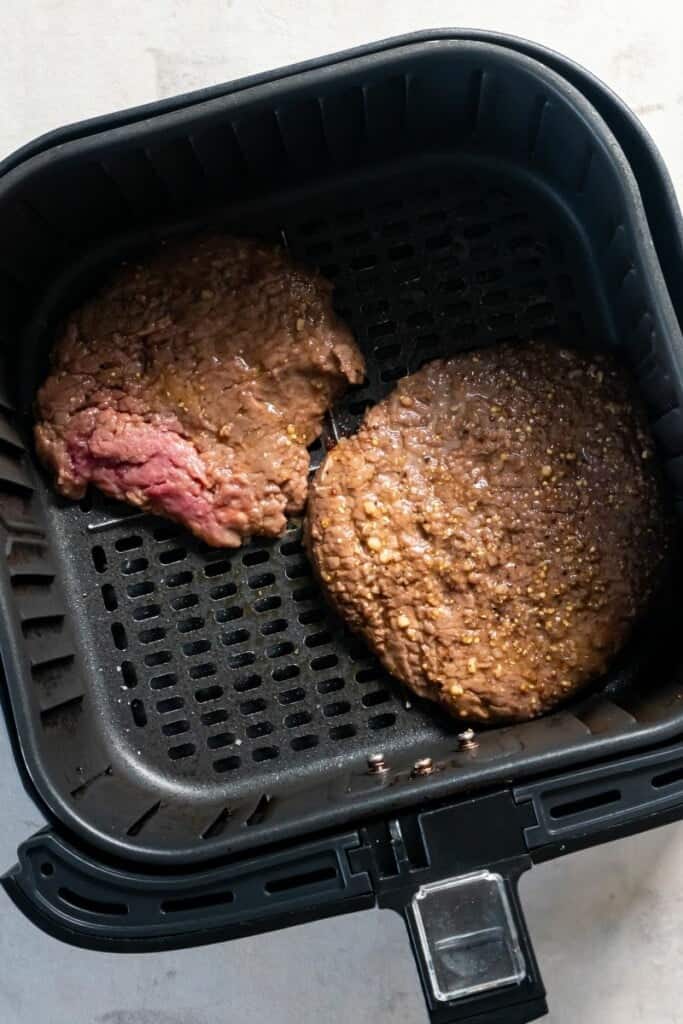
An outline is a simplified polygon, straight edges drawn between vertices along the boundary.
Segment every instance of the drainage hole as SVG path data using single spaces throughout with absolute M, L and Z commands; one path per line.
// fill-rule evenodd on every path
M 147 716 L 143 700 L 136 698 L 131 701 L 130 706 L 132 717 L 137 727 L 144 727 L 147 723 Z

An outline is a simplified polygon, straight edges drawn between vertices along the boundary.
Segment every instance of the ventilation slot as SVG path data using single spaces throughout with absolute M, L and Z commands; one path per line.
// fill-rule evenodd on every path
M 133 663 L 124 660 L 120 665 L 122 681 L 127 688 L 132 688 L 136 686 L 138 681 L 136 669 Z
M 286 619 L 276 619 L 263 624 L 261 628 L 261 633 L 265 636 L 272 635 L 287 629 L 288 623 Z
M 657 789 L 666 787 L 675 783 L 683 781 L 683 766 L 679 767 L 653 777 L 650 784 Z
M 207 746 L 211 749 L 220 749 L 235 742 L 236 737 L 233 733 L 225 732 L 226 733 L 221 733 L 210 736 L 207 740 Z
M 112 774 L 112 766 L 108 765 L 103 771 L 99 772 L 88 779 L 72 790 L 70 794 L 74 799 L 79 799 L 96 783 Z
M 362 700 L 363 707 L 372 707 L 390 700 L 391 698 L 389 691 L 381 690 L 366 694 Z
M 117 622 L 112 624 L 111 628 L 111 632 L 116 648 L 122 651 L 126 650 L 128 646 L 126 632 L 122 623 Z
M 324 717 L 336 717 L 350 712 L 351 706 L 348 701 L 338 701 L 327 705 L 323 709 Z
M 150 581 L 145 581 L 128 585 L 127 590 L 128 596 L 134 599 L 154 592 L 156 586 Z
M 224 709 L 218 709 L 202 715 L 201 718 L 202 723 L 208 727 L 225 722 L 228 718 L 228 712 Z
M 144 621 L 159 616 L 161 609 L 158 604 L 148 604 L 137 607 L 133 612 L 133 619 L 136 621 Z
M 368 725 L 371 730 L 380 730 L 388 728 L 394 725 L 396 721 L 396 715 L 393 713 L 385 713 L 387 714 L 378 715 L 373 717 L 368 720 Z
M 255 808 L 245 821 L 245 825 L 248 827 L 252 827 L 261 824 L 265 817 L 272 798 L 268 794 L 263 794 L 260 798 Z
M 225 828 L 233 813 L 229 808 L 224 808 L 209 826 L 201 834 L 201 838 L 205 840 L 216 838 L 224 832 Z
M 204 627 L 204 619 L 200 617 L 191 617 L 178 622 L 177 627 L 178 632 L 182 634 L 193 632 Z
M 127 831 L 127 835 L 133 837 L 138 835 L 142 831 L 152 818 L 156 816 L 161 806 L 161 801 L 158 801 L 153 805 L 131 824 Z
M 176 538 L 181 533 L 181 527 L 172 524 L 168 524 L 154 529 L 153 534 L 155 540 L 161 542 Z
M 315 671 L 320 671 L 334 667 L 338 664 L 339 658 L 334 654 L 326 654 L 326 655 L 312 659 L 311 664 L 311 668 Z
M 225 646 L 232 646 L 236 644 L 243 643 L 249 639 L 249 632 L 245 629 L 239 629 L 223 634 L 222 641 Z
M 309 734 L 292 739 L 291 744 L 292 749 L 296 751 L 311 749 L 317 746 L 319 742 L 319 737 L 313 734 Z
M 243 556 L 242 563 L 246 566 L 252 566 L 263 563 L 269 560 L 269 553 L 264 550 L 258 550 L 249 552 Z
M 356 735 L 357 731 L 356 727 L 350 723 L 335 727 L 334 727 L 329 730 L 330 739 L 337 741 L 350 738 Z
M 262 589 L 275 583 L 275 577 L 273 573 L 264 573 L 248 578 L 248 586 L 252 589 L 257 590 Z
M 106 571 L 108 564 L 106 554 L 104 550 L 101 546 L 95 546 L 92 548 L 91 555 L 96 572 L 101 574 Z
M 296 728 L 308 724 L 312 721 L 312 717 L 308 711 L 300 711 L 285 717 L 285 725 L 289 728 Z
M 361 670 L 356 673 L 356 679 L 360 684 L 375 681 L 379 678 L 381 673 L 379 668 L 375 666 Z
M 102 916 L 122 916 L 128 914 L 128 906 L 123 903 L 98 900 L 84 895 L 66 887 L 59 887 L 58 894 L 61 900 L 72 908 L 91 914 Z
M 262 681 L 260 676 L 253 674 L 255 675 L 250 675 L 238 680 L 234 684 L 234 688 L 237 693 L 247 692 L 260 686 Z
M 166 580 L 166 586 L 170 588 L 176 588 L 190 583 L 193 579 L 193 574 L 189 571 L 185 571 L 169 576 Z
M 163 913 L 185 913 L 197 910 L 204 910 L 228 905 L 234 902 L 234 894 L 230 891 L 212 893 L 182 898 L 167 899 L 161 902 L 160 908 Z
M 134 699 L 130 704 L 131 712 L 135 725 L 139 727 L 144 727 L 147 723 L 147 716 L 144 704 L 141 699 Z
M 159 562 L 163 565 L 169 565 L 183 560 L 187 555 L 187 550 L 183 547 L 178 547 L 167 551 L 159 553 Z
M 317 686 L 318 692 L 322 695 L 340 690 L 340 689 L 344 688 L 345 682 L 342 677 L 335 677 L 320 681 Z
M 294 875 L 277 878 L 266 883 L 265 890 L 269 895 L 275 895 L 297 889 L 305 888 L 338 879 L 338 873 L 336 868 L 329 866 Z
M 277 758 L 280 750 L 274 746 L 266 746 L 254 749 L 252 756 L 254 760 L 258 763 Z
M 234 606 L 233 607 L 217 609 L 214 614 L 214 617 L 217 623 L 224 623 L 236 620 L 244 616 L 244 609 Z
M 223 561 L 212 562 L 207 565 L 204 570 L 204 573 L 207 578 L 212 578 L 224 574 L 230 570 L 230 562 L 226 560 L 221 560 Z
M 212 686 L 200 689 L 195 692 L 195 698 L 197 702 L 202 703 L 215 700 L 223 696 L 223 688 L 217 684 Z
M 550 817 L 557 820 L 613 804 L 621 801 L 621 794 L 619 790 L 614 789 L 600 793 L 592 794 L 583 798 L 556 805 L 549 810 Z
M 179 720 L 162 725 L 162 733 L 166 736 L 173 736 L 180 735 L 189 731 L 190 725 L 187 720 Z
M 149 667 L 153 667 L 170 662 L 172 659 L 172 655 L 170 651 L 162 650 L 145 655 L 144 660 L 145 665 Z
M 139 639 L 142 644 L 156 643 L 165 638 L 166 632 L 163 627 L 155 627 L 149 629 L 140 631 L 139 635 Z
M 177 681 L 177 677 L 173 673 L 169 673 L 153 677 L 150 681 L 150 687 L 155 690 L 168 688 L 176 685 Z
M 189 671 L 189 675 L 191 679 L 201 679 L 215 675 L 217 671 L 216 665 L 212 663 L 205 663 L 200 665 L 192 666 Z
M 147 558 L 138 558 L 136 559 L 127 559 L 121 566 L 121 572 L 125 575 L 133 575 L 141 572 L 147 569 L 149 565 Z
M 247 727 L 246 732 L 247 737 L 251 739 L 258 738 L 272 734 L 274 727 L 270 722 L 262 721 L 261 722 L 255 723 Z M 256 758 L 256 752 L 253 753 L 256 760 L 263 759 L 263 758 Z
M 298 702 L 304 699 L 306 695 L 305 690 L 299 687 L 281 692 L 278 696 L 279 702 L 284 705 L 286 705 Z
M 193 657 L 199 654 L 205 653 L 211 649 L 211 640 L 206 639 L 189 642 L 183 644 L 182 647 L 183 654 L 187 657 Z
M 243 715 L 248 716 L 265 710 L 266 706 L 266 701 L 260 698 L 259 698 L 244 702 L 240 706 L 240 711 Z
M 122 552 L 129 551 L 142 546 L 142 537 L 135 535 L 130 536 L 119 539 L 115 543 L 115 547 L 117 551 Z
M 295 649 L 294 644 L 288 641 L 284 641 L 282 642 L 266 648 L 266 655 L 268 658 L 275 659 L 294 653 Z
M 169 748 L 168 753 L 169 757 L 173 760 L 177 760 L 184 759 L 193 755 L 196 751 L 195 745 L 191 743 L 180 744 Z
M 180 697 L 174 697 L 159 701 L 158 701 L 156 706 L 159 713 L 162 714 L 166 714 L 181 709 L 184 705 L 184 700 Z
M 281 666 L 273 670 L 272 675 L 273 681 L 280 682 L 299 676 L 301 672 L 301 670 L 299 666 L 295 664 L 288 664 L 290 665 Z
M 256 660 L 256 654 L 252 651 L 245 651 L 232 654 L 227 657 L 226 662 L 229 669 L 237 669 L 246 667 L 252 665 Z

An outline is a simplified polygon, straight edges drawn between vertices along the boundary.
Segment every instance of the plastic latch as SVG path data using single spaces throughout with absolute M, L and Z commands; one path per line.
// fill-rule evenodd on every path
M 445 1002 L 520 983 L 526 978 L 526 966 L 503 877 L 490 871 L 480 871 L 424 885 L 417 890 L 411 902 L 416 934 L 434 999 Z

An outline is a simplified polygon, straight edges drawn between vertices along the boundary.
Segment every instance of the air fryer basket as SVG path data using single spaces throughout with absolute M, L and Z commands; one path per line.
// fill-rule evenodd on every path
M 35 466 L 30 443 L 30 406 L 57 320 L 121 254 L 158 238 L 210 224 L 284 241 L 295 256 L 322 267 L 368 358 L 368 383 L 346 398 L 330 430 L 352 430 L 364 408 L 424 360 L 456 349 L 540 335 L 615 348 L 635 369 L 675 481 L 680 436 L 680 336 L 652 249 L 635 181 L 615 140 L 582 96 L 538 63 L 490 45 L 460 41 L 408 46 L 316 69 L 75 141 L 27 160 L 0 179 L 3 237 L 0 255 L 3 331 L 8 339 L 23 336 L 21 358 L 6 379 L 2 423 L 1 502 L 7 557 L 2 569 L 4 665 L 19 742 L 36 790 L 54 815 L 90 842 L 132 859 L 197 860 L 331 827 L 374 813 L 663 741 L 681 729 L 681 682 L 665 615 L 645 625 L 606 681 L 589 696 L 538 722 L 481 733 L 476 756 L 458 749 L 457 726 L 400 689 L 322 604 L 300 545 L 298 522 L 278 542 L 255 541 L 238 552 L 210 551 L 175 528 L 93 496 L 77 507 L 59 500 Z M 391 770 L 386 776 L 368 775 L 366 758 L 381 749 Z M 411 765 L 429 754 L 440 769 L 428 778 L 413 778 Z
M 7 685 L 3 696 L 18 766 L 53 825 L 21 845 L 18 865 L 2 879 L 8 895 L 42 928 L 71 943 L 119 951 L 187 946 L 380 904 L 405 915 L 432 1023 L 520 1024 L 545 1012 L 544 993 L 517 895 L 517 879 L 533 862 L 682 815 L 683 781 L 675 581 L 609 675 L 582 699 L 534 724 L 482 732 L 475 749 L 462 749 L 453 724 L 397 688 L 319 603 L 293 522 L 286 538 L 232 552 L 210 552 L 171 526 L 93 496 L 78 509 L 56 499 L 30 454 L 31 403 L 60 314 L 91 288 L 120 256 L 171 234 L 215 225 L 282 240 L 298 257 L 324 267 L 369 359 L 370 379 L 336 411 L 324 442 L 349 429 L 396 377 L 443 351 L 540 335 L 615 348 L 636 371 L 677 496 L 680 488 L 681 337 L 657 258 L 671 287 L 679 280 L 680 216 L 662 161 L 636 120 L 608 90 L 572 62 L 523 40 L 449 29 L 436 40 L 422 33 L 63 129 L 29 145 L 0 164 L 0 330 L 6 351 L 22 350 L 0 388 L 0 519 L 6 562 L 0 563 L 0 636 Z M 371 774 L 365 757 L 382 749 L 389 771 Z M 410 771 L 417 756 L 433 757 L 432 774 Z M 654 250 L 638 188 L 653 222 Z

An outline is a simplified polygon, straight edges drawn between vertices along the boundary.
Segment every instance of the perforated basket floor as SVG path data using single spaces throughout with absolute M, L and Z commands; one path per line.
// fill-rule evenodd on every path
M 98 623 L 98 675 L 108 714 L 135 758 L 219 785 L 228 780 L 232 793 L 252 787 L 257 767 L 314 774 L 340 755 L 428 740 L 451 724 L 389 680 L 361 642 L 353 639 L 325 606 L 300 541 L 300 523 L 292 520 L 284 538 L 274 542 L 256 539 L 238 552 L 210 550 L 175 527 L 111 509 L 100 496 L 92 496 L 77 513 L 66 505 L 62 513 L 72 552 L 80 554 L 89 585 L 89 623 Z M 321 268 L 336 284 L 336 300 L 364 350 L 368 365 L 367 384 L 348 395 L 333 417 L 337 429 L 351 430 L 366 407 L 382 397 L 399 377 L 438 355 L 507 338 L 553 334 L 582 339 L 582 322 L 566 252 L 546 220 L 520 196 L 481 175 L 433 168 L 429 175 L 401 180 L 370 202 L 365 191 L 348 197 L 348 207 L 320 207 L 320 215 L 301 222 L 286 215 L 278 225 L 293 254 Z M 331 431 L 312 447 L 312 464 L 318 464 Z

